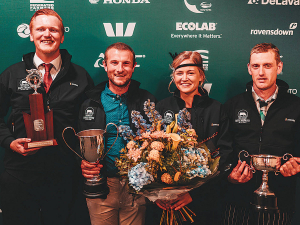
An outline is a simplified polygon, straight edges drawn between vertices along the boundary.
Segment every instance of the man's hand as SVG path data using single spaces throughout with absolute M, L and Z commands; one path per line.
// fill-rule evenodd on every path
M 91 163 L 85 160 L 82 160 L 81 163 L 82 174 L 85 178 L 89 179 L 87 178 L 92 178 L 96 175 L 99 175 L 100 171 L 100 169 L 104 166 L 99 163 L 100 162 Z
M 300 172 L 300 158 L 298 157 L 292 157 L 285 163 L 280 167 L 280 172 L 283 176 L 287 177 L 292 176 Z
M 24 156 L 35 154 L 40 148 L 35 148 L 25 149 L 23 144 L 31 142 L 31 139 L 29 138 L 20 138 L 11 142 L 10 146 L 11 150 L 12 150 Z
M 172 204 L 171 209 L 179 210 L 180 209 L 186 205 L 192 202 L 192 199 L 189 193 L 187 192 L 185 193 L 184 193 L 178 196 L 176 200 L 173 202 L 176 202 Z
M 234 184 L 241 183 L 245 183 L 249 181 L 253 176 L 253 172 L 250 169 L 249 165 L 245 163 L 247 162 L 245 161 L 242 163 L 239 159 L 237 166 L 233 169 L 231 173 L 228 177 L 228 180 L 232 183 L 236 183 Z

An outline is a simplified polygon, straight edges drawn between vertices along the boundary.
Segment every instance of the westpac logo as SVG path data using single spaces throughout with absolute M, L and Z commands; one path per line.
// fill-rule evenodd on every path
M 205 31 L 207 30 L 212 31 L 216 30 L 216 27 L 217 23 L 213 23 L 211 22 L 209 23 L 205 22 L 201 24 L 202 23 L 194 22 L 176 22 L 176 30 L 188 30 L 192 31 L 194 30 L 201 31 Z
M 54 0 L 30 0 L 30 11 L 36 11 L 40 9 L 48 8 L 54 10 Z
M 300 0 L 249 0 L 248 3 L 249 4 L 257 4 L 268 5 L 266 4 L 273 5 L 300 5 Z
M 110 37 L 131 37 L 133 34 L 135 27 L 136 23 L 135 22 L 131 23 L 128 23 L 126 28 L 125 33 L 123 28 L 124 26 L 124 24 L 122 23 L 116 23 L 115 30 L 115 32 L 111 23 L 103 23 L 105 30 L 107 36 Z
M 196 13 L 204 13 L 206 11 L 211 11 L 211 9 L 210 9 L 212 5 L 211 3 L 203 2 L 200 4 L 199 4 L 201 8 L 199 10 L 196 5 L 189 4 L 188 1 L 189 0 L 184 0 L 184 2 L 186 6 L 191 12 Z
M 289 30 L 281 30 L 278 28 L 275 30 L 265 30 L 251 29 L 250 34 L 253 35 L 265 35 L 288 36 L 292 36 L 294 31 L 297 27 L 297 23 L 291 23 L 289 26 Z
M 104 67 L 102 63 L 102 62 L 104 59 L 104 53 L 100 53 L 98 57 L 98 58 L 94 64 L 94 67 L 97 68 Z M 143 55 L 134 55 L 136 56 L 136 60 L 140 58 L 144 58 L 147 56 Z M 141 66 L 138 64 L 137 63 L 136 68 Z

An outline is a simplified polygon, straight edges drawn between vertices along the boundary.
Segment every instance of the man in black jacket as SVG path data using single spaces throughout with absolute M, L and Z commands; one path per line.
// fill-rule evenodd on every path
M 247 162 L 238 160 L 238 155 L 241 150 L 245 150 L 251 155 L 267 154 L 270 155 L 282 156 L 286 153 L 290 153 L 294 156 L 299 156 L 299 146 L 297 142 L 299 138 L 300 118 L 300 99 L 297 97 L 288 93 L 288 85 L 283 81 L 277 79 L 277 74 L 281 73 L 283 65 L 280 58 L 279 50 L 275 45 L 266 43 L 258 44 L 252 49 L 248 66 L 248 71 L 251 76 L 253 81 L 248 83 L 246 92 L 236 96 L 228 101 L 225 105 L 230 121 L 230 126 L 229 130 L 233 138 L 233 151 L 232 161 L 235 165 L 228 178 L 226 199 L 229 203 L 226 208 L 224 224 L 239 224 L 237 225 L 249 224 L 291 224 L 295 201 L 296 174 L 300 172 L 300 158 L 297 157 L 291 158 L 280 167 L 280 173 L 277 177 L 273 172 L 269 172 L 269 184 L 270 188 L 277 196 L 279 212 L 267 210 L 259 210 L 256 200 L 265 198 L 253 195 L 253 192 L 259 187 L 262 182 L 262 174 L 259 170 L 254 174 Z
M 79 130 L 96 129 L 105 129 L 107 123 L 113 123 L 118 126 L 123 125 L 129 125 L 133 131 L 135 126 L 131 121 L 130 117 L 132 110 L 137 110 L 146 118 L 144 112 L 144 102 L 150 99 L 151 102 L 155 102 L 154 96 L 147 91 L 139 88 L 140 83 L 131 79 L 136 65 L 134 52 L 131 47 L 123 43 L 116 43 L 111 45 L 106 49 L 103 64 L 109 80 L 99 84 L 92 90 L 87 93 L 90 99 L 86 100 L 81 107 L 79 118 Z M 98 163 L 91 164 L 83 159 L 81 164 L 82 172 L 85 178 L 91 178 L 95 175 L 99 174 L 101 168 L 101 174 L 107 177 L 107 181 L 110 191 L 106 199 L 98 198 L 87 198 L 87 202 L 90 214 L 91 221 L 93 225 L 125 225 L 129 224 L 134 225 L 142 225 L 145 221 L 145 198 L 140 195 L 133 195 L 128 193 L 128 185 L 118 177 L 118 171 L 115 165 L 115 159 L 120 156 L 120 150 L 125 147 L 124 139 L 119 136 L 116 141 L 117 132 L 115 126 L 108 126 L 106 131 L 105 148 L 106 154 L 103 167 Z
M 76 126 L 75 122 L 78 116 L 79 107 L 85 98 L 85 91 L 94 86 L 91 78 L 83 68 L 71 62 L 71 55 L 65 50 L 60 50 L 60 45 L 64 40 L 64 28 L 61 17 L 51 9 L 43 9 L 36 12 L 30 20 L 30 40 L 34 42 L 36 51 L 23 56 L 23 61 L 9 67 L 0 75 L 0 146 L 5 148 L 4 166 L 5 170 L 1 177 L 1 202 L 4 224 L 52 224 L 60 225 L 69 224 L 89 224 L 88 211 L 83 197 L 78 194 L 80 184 L 79 177 L 80 170 L 72 153 L 66 148 L 62 138 L 62 130 L 68 126 Z M 23 146 L 32 140 L 27 136 L 23 116 L 23 112 L 30 114 L 29 94 L 35 92 L 26 81 L 27 70 L 36 69 L 43 75 L 43 85 L 36 91 L 42 94 L 45 112 L 53 110 L 53 120 L 54 138 L 58 141 L 58 146 L 31 148 L 27 149 Z M 81 198 L 81 207 L 75 214 L 74 210 Z M 11 112 L 6 123 L 4 119 L 11 107 Z M 78 217 L 72 220 L 74 214 Z

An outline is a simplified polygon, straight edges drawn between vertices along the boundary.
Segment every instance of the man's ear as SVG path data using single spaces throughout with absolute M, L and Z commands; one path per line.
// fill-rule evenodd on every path
M 105 60 L 103 60 L 102 63 L 106 72 L 107 72 L 107 65 Z
M 282 72 L 283 66 L 283 62 L 279 62 L 281 63 L 278 63 L 277 68 L 277 74 L 280 74 Z
M 252 77 L 252 73 L 250 67 L 250 63 L 247 64 L 248 72 Z
M 133 71 L 131 72 L 134 72 L 134 70 L 137 64 L 137 62 L 135 62 L 135 64 L 133 66 Z
M 30 41 L 33 42 L 33 38 L 31 32 L 30 33 Z

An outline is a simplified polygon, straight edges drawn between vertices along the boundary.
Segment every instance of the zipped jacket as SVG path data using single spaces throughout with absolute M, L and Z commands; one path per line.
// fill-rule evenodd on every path
M 31 172 L 35 173 L 32 178 L 46 170 L 55 170 L 55 167 L 65 163 L 65 160 L 72 160 L 67 157 L 71 151 L 67 149 L 62 139 L 62 132 L 65 127 L 72 126 L 76 126 L 80 104 L 86 99 L 85 92 L 94 86 L 93 81 L 85 69 L 71 62 L 71 55 L 65 50 L 60 50 L 62 61 L 62 65 L 60 71 L 52 83 L 49 92 L 46 94 L 43 84 L 36 92 L 43 94 L 43 99 L 45 114 L 49 109 L 53 110 L 53 117 L 54 137 L 58 142 L 58 146 L 41 148 L 37 153 L 25 157 L 11 150 L 9 146 L 12 141 L 18 138 L 22 138 L 27 137 L 22 112 L 30 114 L 29 94 L 33 94 L 34 90 L 26 83 L 27 70 L 33 69 L 37 69 L 33 63 L 34 52 L 23 56 L 23 61 L 9 67 L 1 74 L 0 79 L 0 145 L 5 148 L 4 167 L 9 173 L 22 180 L 27 180 L 25 177 Z M 6 123 L 5 118 L 9 111 L 10 108 L 11 110 Z
M 246 150 L 250 155 L 265 154 L 273 155 L 282 157 L 285 153 L 289 153 L 295 156 L 299 156 L 299 150 L 300 110 L 300 98 L 294 95 L 287 93 L 289 87 L 283 80 L 277 80 L 277 85 L 279 89 L 277 97 L 268 110 L 263 127 L 261 124 L 261 118 L 252 95 L 252 82 L 247 83 L 247 91 L 232 98 L 224 105 L 229 118 L 230 124 L 229 130 L 233 140 L 233 152 L 230 158 L 234 168 L 238 161 L 238 155 L 241 150 Z M 269 174 L 269 185 L 271 190 L 273 190 L 278 198 L 278 207 L 285 210 L 293 210 L 295 191 L 295 176 L 289 177 L 283 177 L 280 173 L 277 177 L 271 171 Z M 257 171 L 249 182 L 242 184 L 233 184 L 229 183 L 229 199 L 242 204 L 249 204 L 252 200 L 252 194 L 260 185 L 262 181 L 262 175 L 261 171 Z M 249 157 L 244 157 L 244 154 L 241 154 L 241 161 L 245 160 L 249 164 L 250 162 Z

